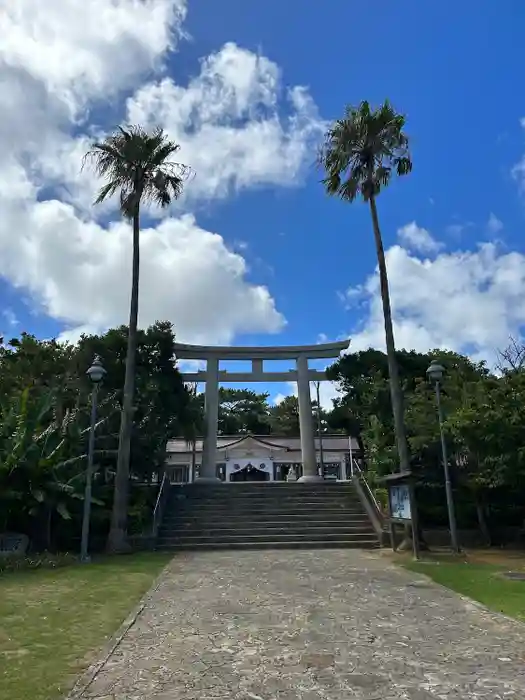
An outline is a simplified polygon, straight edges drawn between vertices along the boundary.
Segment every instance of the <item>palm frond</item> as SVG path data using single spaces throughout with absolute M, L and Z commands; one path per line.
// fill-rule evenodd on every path
M 403 175 L 407 174 L 411 171 L 413 166 L 410 158 L 405 156 L 395 159 L 394 159 L 396 170 L 399 175 Z
M 82 168 L 89 163 L 93 168 L 96 174 L 109 180 L 98 193 L 94 203 L 100 203 L 119 192 L 121 214 L 127 218 L 132 218 L 141 202 L 148 201 L 165 208 L 182 195 L 184 183 L 191 173 L 190 167 L 168 160 L 172 155 L 180 150 L 180 145 L 170 140 L 160 126 L 149 133 L 139 125 L 131 125 L 125 128 L 120 127 L 103 141 L 94 143 L 83 159 Z
M 113 180 L 112 180 L 101 188 L 96 198 L 94 203 L 97 204 L 101 203 L 111 196 L 115 194 L 119 187 L 119 183 Z
M 370 196 L 379 194 L 382 188 L 388 185 L 393 172 L 400 176 L 408 174 L 413 167 L 409 152 L 409 139 L 403 131 L 406 117 L 397 113 L 389 102 L 385 101 L 379 108 L 373 110 L 367 101 L 363 101 L 358 106 L 346 106 L 344 118 L 338 120 L 328 129 L 318 157 L 318 165 L 327 173 L 322 181 L 328 194 L 352 202 L 360 193 L 366 201 Z

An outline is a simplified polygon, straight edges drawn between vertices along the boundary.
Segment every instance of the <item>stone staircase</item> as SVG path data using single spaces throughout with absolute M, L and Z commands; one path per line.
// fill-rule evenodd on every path
M 379 539 L 354 488 L 351 483 L 253 483 L 197 484 L 170 487 L 155 548 L 164 550 L 314 548 L 373 548 L 379 546 Z

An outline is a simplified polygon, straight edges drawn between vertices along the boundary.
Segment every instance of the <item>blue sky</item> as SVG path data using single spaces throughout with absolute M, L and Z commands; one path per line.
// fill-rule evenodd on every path
M 126 257 L 129 238 L 114 206 L 95 211 L 88 204 L 97 184 L 92 176 L 77 172 L 80 158 L 91 137 L 130 119 L 164 126 L 181 145 L 180 159 L 196 168 L 185 199 L 162 219 L 147 212 L 143 252 L 142 323 L 169 317 L 182 341 L 236 344 L 297 344 L 352 337 L 355 350 L 383 344 L 375 271 L 376 261 L 368 210 L 363 204 L 346 205 L 325 197 L 314 165 L 315 149 L 327 122 L 341 115 L 345 105 L 366 99 L 376 104 L 387 98 L 407 116 L 414 171 L 380 196 L 379 209 L 391 280 L 398 346 L 423 350 L 441 345 L 491 361 L 510 334 L 520 335 L 525 319 L 524 186 L 525 101 L 517 79 L 525 54 L 521 38 L 525 9 L 517 0 L 452 3 L 379 2 L 374 5 L 337 0 L 325 3 L 267 0 L 263 3 L 234 0 L 147 0 L 141 9 L 129 0 L 94 1 L 79 13 L 75 0 L 49 0 L 45 13 L 37 0 L 28 0 L 25 11 L 13 7 L 0 22 L 4 45 L 0 49 L 3 103 L 9 105 L 0 137 L 6 158 L 0 169 L 4 218 L 0 234 L 0 330 L 10 336 L 24 329 L 41 337 L 76 337 L 81 330 L 96 331 L 126 320 L 129 283 Z M 272 393 L 290 393 L 286 387 L 272 387 Z

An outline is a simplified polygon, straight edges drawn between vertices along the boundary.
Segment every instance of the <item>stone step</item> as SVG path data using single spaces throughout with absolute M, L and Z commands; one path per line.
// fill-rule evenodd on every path
M 289 496 L 317 496 L 323 498 L 330 496 L 341 496 L 356 495 L 353 487 L 346 489 L 331 488 L 325 489 L 313 489 L 302 487 L 297 489 L 268 487 L 250 490 L 246 489 L 240 489 L 227 486 L 223 486 L 219 488 L 205 489 L 171 489 L 170 496 L 176 497 L 180 496 L 193 499 L 208 498 L 275 498 Z
M 248 511 L 241 513 L 221 513 L 214 511 L 195 513 L 189 511 L 165 516 L 162 522 L 185 522 L 189 521 L 219 523 L 238 522 L 261 523 L 279 520 L 289 521 L 291 520 L 308 522 L 313 521 L 329 522 L 338 521 L 349 522 L 357 518 L 367 517 L 362 511 L 350 512 L 346 510 L 334 511 L 319 511 L 315 514 L 307 510 L 295 510 L 293 511 L 264 511 L 258 512 Z
M 182 498 L 167 501 L 166 507 L 175 507 L 186 504 L 190 507 L 210 506 L 234 507 L 241 506 L 248 507 L 262 506 L 270 504 L 274 504 L 283 507 L 296 504 L 308 504 L 319 505 L 323 504 L 350 505 L 362 505 L 358 497 L 350 496 L 335 497 L 299 497 L 255 498 L 251 499 L 239 498 L 224 498 L 220 497 L 214 498 L 190 499 Z
M 324 510 L 347 508 L 352 509 L 362 509 L 361 503 L 352 501 L 348 502 L 342 501 L 303 501 L 299 500 L 286 503 L 281 503 L 269 500 L 270 501 L 258 501 L 254 503 L 246 503 L 244 500 L 237 503 L 231 503 L 220 501 L 215 502 L 211 501 L 198 501 L 194 502 L 184 501 L 174 504 L 168 504 L 167 510 L 173 509 L 174 510 L 233 510 L 239 511 L 244 510 L 258 510 L 272 508 L 275 510 L 292 510 L 295 508 L 308 508 L 312 510 L 320 508 Z
M 317 517 L 313 517 L 306 511 L 296 513 L 273 512 L 264 514 L 256 514 L 250 513 L 225 515 L 214 513 L 200 514 L 182 513 L 177 516 L 163 518 L 162 524 L 178 525 L 182 523 L 192 523 L 215 526 L 236 526 L 246 523 L 253 525 L 263 525 L 267 522 L 302 523 L 311 523 L 316 524 L 328 522 L 336 522 L 349 524 L 353 523 L 370 522 L 362 513 L 352 513 L 342 512 L 338 514 L 333 512 L 316 514 Z
M 346 511 L 305 513 L 293 513 L 283 512 L 273 513 L 270 519 L 267 513 L 240 513 L 232 512 L 226 517 L 217 517 L 217 513 L 201 513 L 190 511 L 183 513 L 169 513 L 164 516 L 163 523 L 197 522 L 214 524 L 226 522 L 237 523 L 275 523 L 286 522 L 293 523 L 301 522 L 308 523 L 312 522 L 341 523 L 352 523 L 369 522 L 368 516 L 361 511 L 351 512 Z
M 204 483 L 197 481 L 189 484 L 173 485 L 172 488 L 191 489 L 197 490 L 198 489 L 228 488 L 237 489 L 268 489 L 287 488 L 291 489 L 296 488 L 310 489 L 325 488 L 353 488 L 352 481 L 339 481 L 331 479 L 326 479 L 322 481 L 310 482 L 303 482 L 297 481 L 293 482 L 281 481 L 257 481 L 235 482 L 225 482 L 217 481 Z
M 370 548 L 379 546 L 378 538 L 352 485 L 327 483 L 318 484 L 282 483 L 274 484 L 197 484 L 184 487 L 172 487 L 157 542 L 159 549 L 171 550 L 188 549 L 230 549 L 357 547 Z
M 297 516 L 303 516 L 308 519 L 312 517 L 321 517 L 326 518 L 333 514 L 337 519 L 342 516 L 357 517 L 362 516 L 367 517 L 366 513 L 361 504 L 335 503 L 326 504 L 322 503 L 305 503 L 299 502 L 285 505 L 272 503 L 248 505 L 238 504 L 227 506 L 218 505 L 182 504 L 172 507 L 167 507 L 164 512 L 164 518 L 208 517 L 215 515 L 223 519 L 232 517 L 269 519 L 271 515 L 282 516 L 292 515 Z
M 261 481 L 229 482 L 222 481 L 204 482 L 197 481 L 192 483 L 180 484 L 173 484 L 172 488 L 192 490 L 220 488 L 243 489 L 251 490 L 260 489 L 273 489 L 286 488 L 290 489 L 299 488 L 307 489 L 330 488 L 351 488 L 355 485 L 349 480 L 343 481 L 339 481 L 332 479 L 324 479 L 324 480 L 312 482 L 303 482 L 297 481 L 293 482 L 281 481 Z
M 158 546 L 167 546 L 179 544 L 206 543 L 222 543 L 227 544 L 231 542 L 291 542 L 300 541 L 304 539 L 310 542 L 321 542 L 326 543 L 334 541 L 340 541 L 360 543 L 377 542 L 378 538 L 374 533 L 332 533 L 332 534 L 309 532 L 300 535 L 292 533 L 251 534 L 244 534 L 235 532 L 230 535 L 214 536 L 183 534 L 163 537 L 159 537 L 158 542 Z
M 244 524 L 257 524 L 279 525 L 284 523 L 293 525 L 300 524 L 313 524 L 320 523 L 329 525 L 370 523 L 366 514 L 361 513 L 349 514 L 345 511 L 344 513 L 322 513 L 302 514 L 276 513 L 269 519 L 266 514 L 250 515 L 231 513 L 227 518 L 219 517 L 215 514 L 205 514 L 191 513 L 166 515 L 163 521 L 163 525 L 170 526 L 178 525 L 182 523 L 197 523 L 206 526 L 215 526 L 227 523 L 237 526 Z
M 273 514 L 299 514 L 303 513 L 307 515 L 322 514 L 326 515 L 347 513 L 349 515 L 357 515 L 364 514 L 362 507 L 355 505 L 350 506 L 343 504 L 332 504 L 328 505 L 318 504 L 303 504 L 299 503 L 290 505 L 285 507 L 279 507 L 279 504 L 275 504 L 259 505 L 251 507 L 243 506 L 221 507 L 206 506 L 202 507 L 198 506 L 192 507 L 186 506 L 165 510 L 165 517 L 172 515 L 179 515 L 184 516 L 190 514 L 207 515 L 212 514 L 216 514 L 221 517 L 227 517 L 235 515 L 244 516 L 256 515 L 261 517 Z
M 217 487 L 214 486 L 197 488 L 192 486 L 184 487 L 171 487 L 171 494 L 175 495 L 180 494 L 193 498 L 200 498 L 204 496 L 211 496 L 224 495 L 230 497 L 236 497 L 241 496 L 250 498 L 260 496 L 269 496 L 274 497 L 278 495 L 314 494 L 322 496 L 340 494 L 356 494 L 353 485 L 340 487 L 336 486 L 320 487 L 313 487 L 306 485 L 300 485 L 296 488 L 288 486 L 281 487 L 270 485 L 253 488 L 245 488 L 234 485 L 225 484 Z
M 183 494 L 169 498 L 167 503 L 177 503 L 181 502 L 194 503 L 257 503 L 261 502 L 284 503 L 291 501 L 359 501 L 359 497 L 354 493 L 319 493 L 305 492 L 303 493 L 257 493 L 252 496 L 248 496 L 245 494 L 239 493 L 234 496 L 226 493 L 210 494 L 203 494 L 193 497 Z
M 374 532 L 370 523 L 365 521 L 355 522 L 330 522 L 316 521 L 309 523 L 304 521 L 294 522 L 281 521 L 267 526 L 263 523 L 246 521 L 238 522 L 197 522 L 193 521 L 167 524 L 163 524 L 159 530 L 159 534 L 167 533 L 194 532 L 204 531 L 211 532 L 223 531 L 240 532 L 251 532 L 270 533 L 279 530 L 285 532 L 289 531 L 301 533 L 311 529 L 316 530 L 339 532 L 343 530 L 349 532 L 355 530 L 359 531 L 363 530 Z
M 329 508 L 321 504 L 317 504 L 313 506 L 300 503 L 290 505 L 287 507 L 279 507 L 279 504 L 271 506 L 271 504 L 255 507 L 242 506 L 244 507 L 233 506 L 229 508 L 212 508 L 214 507 L 200 508 L 198 504 L 193 505 L 187 504 L 183 505 L 179 504 L 173 507 L 166 507 L 164 511 L 164 517 L 193 514 L 199 515 L 200 514 L 206 515 L 218 513 L 222 516 L 243 516 L 252 514 L 261 517 L 266 517 L 271 510 L 275 511 L 275 513 L 284 515 L 296 513 L 300 514 L 301 512 L 313 517 L 320 515 L 332 513 L 338 516 L 344 513 L 351 515 L 365 515 L 366 512 L 360 504 L 330 504 Z
M 307 534 L 324 535 L 329 538 L 334 535 L 352 535 L 375 534 L 370 525 L 365 524 L 359 525 L 347 525 L 340 523 L 336 525 L 300 526 L 279 524 L 275 526 L 263 525 L 255 527 L 246 526 L 233 528 L 229 527 L 198 527 L 182 524 L 178 527 L 162 527 L 159 534 L 159 541 L 172 537 L 184 537 L 188 536 L 217 538 L 230 537 L 237 535 L 244 536 L 265 536 L 269 538 L 275 535 L 295 535 L 302 536 Z
M 221 550 L 263 550 L 282 549 L 286 550 L 303 549 L 313 550 L 318 549 L 375 549 L 379 548 L 379 543 L 376 537 L 375 539 L 365 542 L 359 542 L 342 540 L 326 542 L 303 540 L 289 541 L 285 542 L 281 541 L 249 542 L 227 542 L 179 543 L 160 546 L 155 547 L 160 551 L 198 551 Z
M 244 487 L 237 484 L 221 483 L 217 486 L 208 486 L 198 487 L 190 485 L 184 486 L 170 486 L 171 493 L 183 493 L 195 495 L 226 493 L 231 495 L 242 494 L 249 496 L 260 494 L 307 493 L 355 493 L 355 485 L 346 482 L 339 485 L 330 484 L 326 485 L 313 486 L 309 484 L 298 484 L 294 487 L 287 484 L 277 487 L 273 481 L 254 488 L 250 487 Z

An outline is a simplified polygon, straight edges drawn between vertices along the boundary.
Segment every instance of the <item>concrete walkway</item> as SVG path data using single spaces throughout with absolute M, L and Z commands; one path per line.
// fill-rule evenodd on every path
M 215 552 L 177 555 L 149 597 L 144 608 L 80 697 L 101 700 L 208 700 L 353 700 L 446 700 L 450 699 L 525 700 L 525 626 L 492 614 L 427 581 L 391 566 L 384 555 L 350 550 L 315 551 Z

